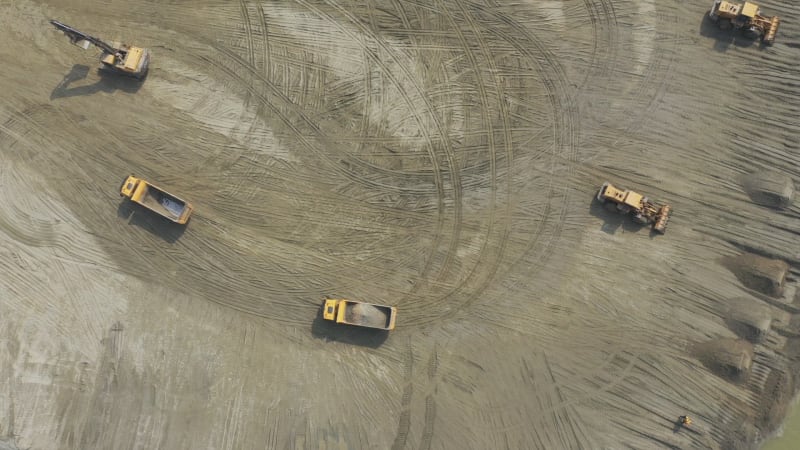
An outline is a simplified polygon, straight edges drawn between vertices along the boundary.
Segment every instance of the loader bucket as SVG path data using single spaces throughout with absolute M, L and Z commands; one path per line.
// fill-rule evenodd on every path
M 666 227 L 669 220 L 669 215 L 671 211 L 671 207 L 668 205 L 664 205 L 666 206 L 661 207 L 656 216 L 656 219 L 653 228 L 656 232 L 663 234 L 665 233 Z
M 769 25 L 763 39 L 764 43 L 769 45 L 773 44 L 778 28 L 779 28 L 780 20 L 778 16 L 774 16 L 770 21 Z

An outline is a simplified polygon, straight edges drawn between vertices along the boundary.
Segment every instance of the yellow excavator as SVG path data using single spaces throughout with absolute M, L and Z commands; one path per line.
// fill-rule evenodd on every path
M 149 67 L 150 53 L 148 49 L 117 42 L 107 43 L 99 39 L 79 31 L 54 19 L 49 22 L 67 36 L 73 44 L 88 50 L 89 44 L 99 47 L 102 51 L 100 58 L 103 67 L 111 72 L 131 76 L 140 80 L 146 76 Z
M 671 205 L 657 205 L 653 203 L 646 197 L 633 191 L 618 188 L 614 186 L 609 182 L 605 182 L 601 187 L 597 195 L 597 200 L 603 204 L 613 208 L 616 211 L 623 214 L 630 214 L 635 222 L 641 224 L 651 224 L 653 230 L 661 234 L 665 233 L 666 227 L 670 217 L 671 209 Z
M 779 16 L 763 16 L 758 5 L 750 2 L 745 2 L 741 5 L 723 0 L 714 0 L 708 15 L 711 21 L 717 23 L 720 29 L 725 30 L 736 29 L 742 31 L 745 36 L 751 39 L 761 38 L 762 42 L 769 45 L 773 44 L 780 22 Z

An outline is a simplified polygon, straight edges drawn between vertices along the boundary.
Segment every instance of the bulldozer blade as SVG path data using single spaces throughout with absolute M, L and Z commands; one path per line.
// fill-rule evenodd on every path
M 764 43 L 769 45 L 773 44 L 779 27 L 780 21 L 779 17 L 776 16 L 771 19 L 768 27 L 763 39 Z
M 660 209 L 658 213 L 654 224 L 653 229 L 657 232 L 664 234 L 669 220 L 669 216 L 671 211 L 671 207 L 669 205 L 665 205 Z

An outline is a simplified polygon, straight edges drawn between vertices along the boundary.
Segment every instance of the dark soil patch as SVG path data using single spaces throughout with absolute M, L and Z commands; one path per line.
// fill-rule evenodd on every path
M 794 382 L 791 375 L 785 370 L 774 369 L 768 377 L 761 397 L 757 416 L 755 422 L 756 426 L 766 435 L 776 430 L 781 424 L 787 413 L 793 394 L 793 386 Z
M 735 426 L 730 427 L 726 433 L 726 437 L 722 442 L 720 446 L 721 450 L 754 450 L 758 448 L 757 442 L 758 440 L 759 434 L 755 427 L 746 421 L 742 421 Z

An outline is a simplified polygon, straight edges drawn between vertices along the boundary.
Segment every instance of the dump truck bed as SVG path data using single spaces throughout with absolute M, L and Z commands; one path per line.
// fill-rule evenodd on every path
M 144 180 L 135 177 L 131 175 L 124 180 L 120 192 L 122 196 L 130 198 L 132 202 L 137 203 L 154 212 L 168 219 L 178 223 L 183 224 L 187 222 L 193 210 L 191 204 Z
M 396 308 L 394 307 L 372 304 L 362 302 L 339 299 L 326 299 L 324 307 L 324 318 L 328 320 L 332 320 L 338 323 L 385 330 L 390 330 L 394 329 L 396 317 Z
M 392 311 L 390 307 L 348 301 L 343 304 L 344 312 L 344 323 L 374 328 L 379 328 L 386 329 L 389 327 Z
M 150 209 L 160 214 L 175 220 L 181 217 L 186 208 L 186 202 L 152 185 L 147 184 L 145 193 L 141 197 L 138 202 Z

